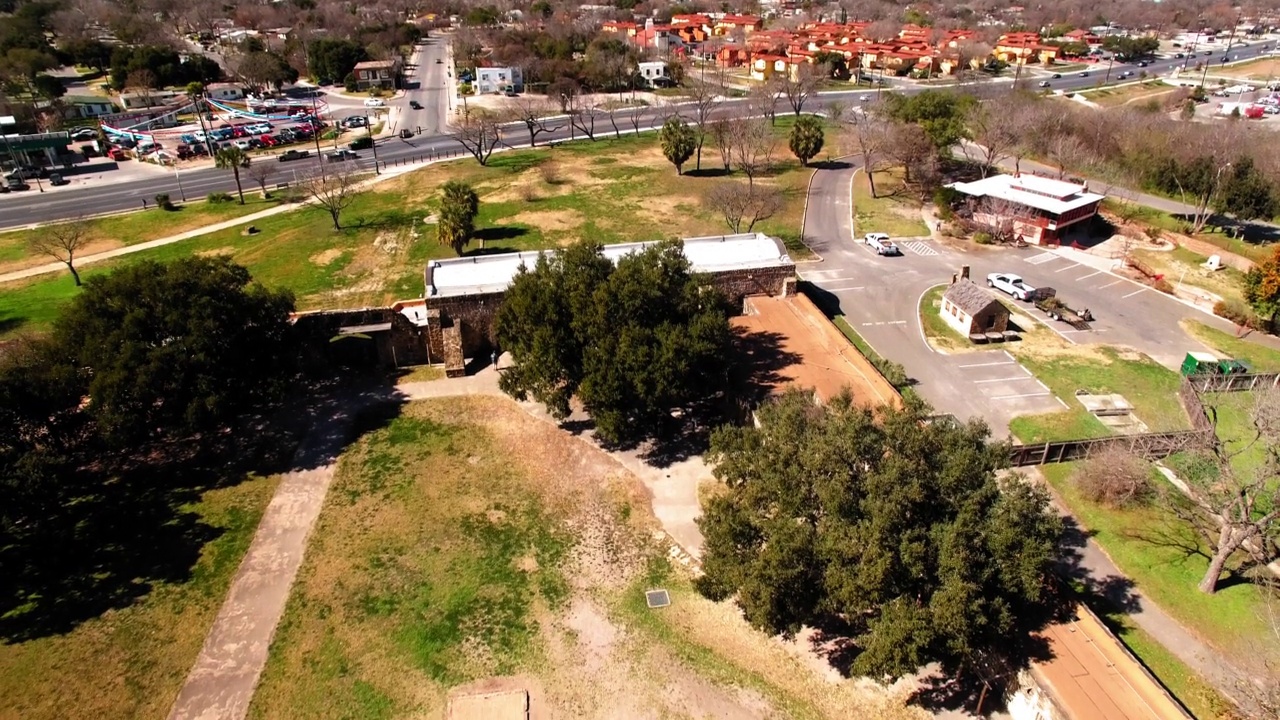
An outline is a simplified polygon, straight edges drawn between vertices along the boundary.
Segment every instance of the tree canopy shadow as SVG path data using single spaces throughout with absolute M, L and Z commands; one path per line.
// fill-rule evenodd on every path
M 27 318 L 18 316 L 4 315 L 0 315 L 0 334 L 11 332 L 16 330 L 24 325 L 28 322 Z
M 477 230 L 473 233 L 473 239 L 489 242 L 488 241 L 510 240 L 522 237 L 529 233 L 528 228 L 517 226 L 503 226 L 497 227 L 484 228 Z
M 817 170 L 841 170 L 853 167 L 852 163 L 841 160 L 822 160 L 820 161 L 813 161 L 809 163 L 808 167 Z
M 196 581 L 196 569 L 207 544 L 223 535 L 224 529 L 211 525 L 190 507 L 211 490 L 235 486 L 252 474 L 263 475 L 319 468 L 332 462 L 361 434 L 383 426 L 398 414 L 403 401 L 386 379 L 362 377 L 356 385 L 332 380 L 302 384 L 293 398 L 240 420 L 235 427 L 202 436 L 158 441 L 122 452 L 92 440 L 76 452 L 73 471 L 64 474 L 57 501 L 44 503 L 38 521 L 0 534 L 0 642 L 12 643 L 69 632 L 85 621 L 142 600 L 160 584 Z
M 705 178 L 726 177 L 731 175 L 732 171 L 723 167 L 713 168 L 706 168 L 686 170 L 682 173 L 685 177 Z

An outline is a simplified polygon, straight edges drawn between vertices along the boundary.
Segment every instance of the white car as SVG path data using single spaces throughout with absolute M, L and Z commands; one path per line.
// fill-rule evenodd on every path
M 248 151 L 252 149 L 252 143 L 247 139 L 242 139 L 233 140 L 233 145 L 243 151 Z
M 381 107 L 385 106 L 385 101 L 379 98 L 369 98 L 364 101 L 364 107 Z
M 864 236 L 864 243 L 876 251 L 877 254 L 882 256 L 901 255 L 901 250 L 893 243 L 888 235 L 884 233 L 869 233 Z
M 1036 288 L 1026 284 L 1020 276 L 1007 273 L 992 273 L 987 276 L 987 286 L 1006 293 L 1017 300 L 1026 301 L 1034 299 L 1036 295 Z

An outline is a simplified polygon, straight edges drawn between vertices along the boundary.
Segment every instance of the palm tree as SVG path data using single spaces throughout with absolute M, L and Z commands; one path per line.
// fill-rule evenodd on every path
M 448 181 L 441 188 L 441 210 L 438 225 L 438 239 L 441 244 L 450 246 L 459 256 L 469 242 L 474 231 L 474 220 L 478 210 L 478 195 L 470 185 L 459 181 Z
M 231 169 L 234 175 L 240 204 L 244 205 L 244 200 L 240 176 L 240 169 L 249 167 L 251 161 L 250 157 L 238 147 L 232 145 L 216 151 L 215 164 L 218 169 Z

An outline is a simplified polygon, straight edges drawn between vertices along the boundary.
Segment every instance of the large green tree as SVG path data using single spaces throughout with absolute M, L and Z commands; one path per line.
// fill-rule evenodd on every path
M 1270 181 L 1255 165 L 1253 159 L 1247 156 L 1242 156 L 1233 163 L 1230 170 L 1223 179 L 1216 198 L 1216 208 L 1218 212 L 1230 214 L 1242 220 L 1264 219 L 1269 220 L 1276 215 L 1278 209 L 1275 189 Z
M 353 70 L 356 64 L 368 59 L 368 54 L 365 48 L 355 41 L 343 39 L 320 39 L 311 42 L 308 46 L 307 58 L 309 74 L 314 82 L 325 85 L 341 83 Z
M 852 670 L 871 677 L 900 676 L 937 661 L 949 673 L 997 658 L 1013 659 L 1055 608 L 1048 580 L 1062 526 L 1043 493 L 1016 479 L 998 481 L 994 472 L 1004 463 L 1003 447 L 990 444 L 985 425 L 929 422 L 923 404 L 874 412 L 840 397 L 824 408 L 814 405 L 808 393 L 794 391 L 758 409 L 758 427 L 724 427 L 712 435 L 710 458 L 729 491 L 709 501 L 699 522 L 705 538 L 704 571 L 698 587 L 712 599 L 736 597 L 749 622 L 769 632 L 791 633 L 828 615 L 848 621 L 858 652 Z
M 453 249 L 460 256 L 474 233 L 474 221 L 478 211 L 478 195 L 472 186 L 461 181 L 452 180 L 445 183 L 441 188 L 441 207 L 438 225 L 438 239 L 440 243 Z
M 966 117 L 976 101 L 970 96 L 936 90 L 927 90 L 913 95 L 888 94 L 884 104 L 886 115 L 900 122 L 917 124 L 924 130 L 937 150 L 944 153 L 961 140 L 968 137 Z
M 1266 318 L 1274 331 L 1277 318 L 1280 314 L 1280 246 L 1277 246 L 1266 259 L 1255 264 L 1244 277 L 1244 291 L 1245 299 L 1260 317 Z
M 533 269 L 522 269 L 508 290 L 496 318 L 498 340 L 516 362 L 500 379 L 503 390 L 517 399 L 535 398 L 557 418 L 568 417 L 571 399 L 577 397 L 591 416 L 598 436 L 608 442 L 621 443 L 662 436 L 676 427 L 672 412 L 694 410 L 705 403 L 718 401 L 727 386 L 731 338 L 723 297 L 692 272 L 679 241 L 666 241 L 620 258 L 616 267 L 602 256 L 599 243 L 582 242 L 555 254 L 543 254 Z
M 789 146 L 794 155 L 801 161 L 802 165 L 807 166 L 808 162 L 820 152 L 824 144 L 824 134 L 821 120 L 817 116 L 808 115 L 797 118 L 792 128 L 789 139 Z
M 288 318 L 294 299 L 287 291 L 271 291 L 252 281 L 248 271 L 225 257 L 188 257 L 168 263 L 144 261 L 86 280 L 83 290 L 56 320 L 53 337 L 58 348 L 87 378 L 88 411 L 106 436 L 118 443 L 216 430 L 245 411 L 279 396 L 291 371 L 293 358 Z
M 675 116 L 668 119 L 664 124 L 660 132 L 660 140 L 664 155 L 677 169 L 677 173 L 681 174 L 683 165 L 693 154 L 697 146 L 697 139 L 694 131 L 681 117 Z

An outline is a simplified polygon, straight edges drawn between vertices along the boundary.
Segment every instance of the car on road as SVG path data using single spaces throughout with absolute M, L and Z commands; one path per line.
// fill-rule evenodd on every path
M 356 116 L 351 116 L 344 119 L 341 124 L 349 128 L 365 127 L 368 123 L 367 118 L 362 115 L 354 115 Z
M 1139 68 L 1140 67 L 1144 67 L 1142 68 L 1148 67 L 1149 63 L 1146 61 L 1142 61 L 1138 63 Z
M 1038 86 L 1041 88 L 1049 88 L 1051 84 L 1047 81 L 1041 81 Z
M 1186 55 L 1185 54 L 1180 52 L 1175 54 L 1175 59 L 1182 59 L 1186 57 Z
M 385 106 L 385 101 L 379 98 L 367 98 L 363 103 L 365 107 L 381 107 Z
M 1079 73 L 1079 77 L 1088 77 L 1090 76 L 1090 72 L 1086 70 Z
M 92 140 L 97 138 L 98 134 L 97 130 L 90 128 L 80 128 L 70 134 L 71 139 L 76 140 Z
M 884 233 L 869 233 L 864 236 L 864 244 L 872 248 L 878 255 L 885 256 L 896 256 L 902 254 L 901 250 L 892 241 L 888 235 Z
M 1130 77 L 1135 74 L 1131 71 L 1124 71 L 1119 73 L 1118 77 L 1122 79 Z
M 410 100 L 409 104 L 411 108 L 416 110 L 420 110 L 424 107 L 416 100 Z
M 1025 283 L 1020 276 L 1008 273 L 992 273 L 987 276 L 987 286 L 1003 292 L 1020 301 L 1029 301 L 1035 299 L 1037 295 L 1037 289 Z
M 372 148 L 374 143 L 373 138 L 366 136 L 364 137 L 360 137 L 355 139 L 348 144 L 349 150 L 359 150 Z
M 1051 77 L 1053 79 L 1059 79 L 1061 78 L 1061 74 L 1057 73 L 1053 73 Z
M 280 162 L 285 162 L 304 159 L 310 156 L 310 152 L 305 150 L 290 149 L 279 155 L 276 159 Z
M 360 155 L 350 150 L 339 150 L 339 151 L 329 154 L 328 157 L 329 162 L 342 162 L 348 160 L 358 159 Z
M 414 132 L 408 128 L 404 128 L 399 131 L 399 137 L 403 139 L 408 139 L 414 137 Z
M 438 58 L 435 61 L 436 64 L 442 64 L 442 60 Z
M 1204 55 L 1208 56 L 1212 55 L 1213 51 L 1211 50 L 1204 50 L 1203 53 Z
M 60 186 L 69 184 L 70 181 L 66 179 L 63 175 L 56 173 L 49 175 L 49 183 L 53 186 Z

